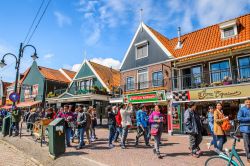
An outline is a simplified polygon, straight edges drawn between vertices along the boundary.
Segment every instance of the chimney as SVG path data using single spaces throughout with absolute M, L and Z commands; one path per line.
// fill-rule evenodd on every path
M 178 27 L 177 31 L 178 33 L 178 42 L 175 48 L 175 49 L 179 49 L 182 48 L 181 37 L 181 27 Z

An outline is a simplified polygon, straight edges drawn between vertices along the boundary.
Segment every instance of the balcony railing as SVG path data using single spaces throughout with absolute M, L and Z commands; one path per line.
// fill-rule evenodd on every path
M 164 87 L 167 86 L 167 79 L 163 80 L 155 80 L 143 82 L 134 83 L 126 84 L 121 86 L 124 92 L 133 91 L 143 90 L 147 89 L 152 88 Z
M 190 89 L 208 87 L 214 86 L 218 86 L 234 84 L 238 84 L 246 82 L 250 82 L 250 66 L 246 66 L 246 67 L 237 68 L 227 69 L 205 72 L 198 74 L 189 74 L 178 76 L 172 77 L 172 82 L 173 90 L 179 90 Z

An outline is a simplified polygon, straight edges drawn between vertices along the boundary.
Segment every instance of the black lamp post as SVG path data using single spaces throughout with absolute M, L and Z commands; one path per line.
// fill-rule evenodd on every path
M 8 53 L 4 54 L 4 55 L 1 61 L 0 62 L 0 67 L 2 68 L 7 65 L 5 62 L 4 58 L 9 55 L 13 56 L 14 57 L 16 61 L 16 65 L 15 67 L 16 71 L 16 75 L 15 82 L 14 92 L 17 93 L 18 80 L 19 74 L 19 70 L 21 58 L 23 57 L 24 51 L 26 47 L 32 47 L 34 50 L 34 54 L 31 56 L 33 60 L 36 60 L 38 57 L 36 52 L 36 48 L 32 45 L 24 45 L 24 47 L 22 42 L 20 45 L 18 57 L 15 55 L 11 53 Z M 15 102 L 13 102 L 13 106 L 15 106 Z

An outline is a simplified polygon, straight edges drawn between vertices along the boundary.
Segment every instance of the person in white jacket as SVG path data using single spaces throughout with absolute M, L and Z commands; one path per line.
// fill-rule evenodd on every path
M 133 108 L 131 103 L 127 104 L 122 104 L 121 107 L 120 112 L 122 120 L 121 122 L 122 128 L 122 133 L 121 148 L 124 149 L 125 149 L 125 143 L 127 138 L 128 132 L 129 127 L 132 126 L 131 114 L 133 113 Z

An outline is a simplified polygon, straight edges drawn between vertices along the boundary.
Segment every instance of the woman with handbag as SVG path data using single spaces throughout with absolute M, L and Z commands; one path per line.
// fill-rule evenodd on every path
M 155 107 L 154 111 L 150 114 L 149 121 L 151 126 L 151 130 L 150 132 L 151 134 L 154 138 L 154 150 L 153 148 L 154 155 L 155 153 L 160 160 L 163 157 L 160 154 L 159 147 L 161 135 L 163 124 L 163 116 L 160 111 L 160 109 L 158 105 L 155 105 Z
M 227 142 L 227 140 L 226 136 L 225 131 L 224 131 L 222 126 L 224 121 L 228 121 L 228 117 L 225 117 L 222 110 L 222 105 L 221 103 L 217 103 L 216 106 L 216 110 L 214 112 L 214 134 L 216 135 L 217 139 L 217 140 L 219 143 L 217 145 L 218 149 L 216 149 L 217 154 L 218 153 L 221 153 L 223 149 L 223 145 Z

